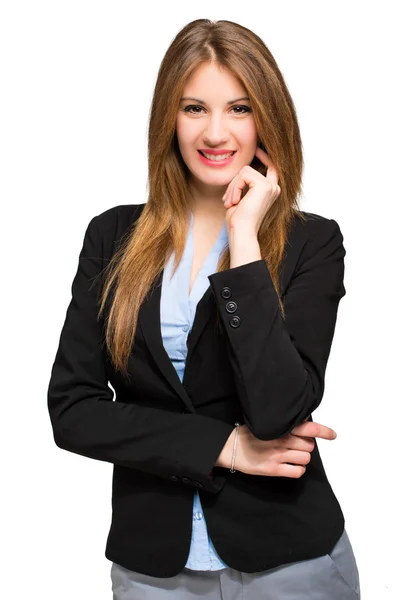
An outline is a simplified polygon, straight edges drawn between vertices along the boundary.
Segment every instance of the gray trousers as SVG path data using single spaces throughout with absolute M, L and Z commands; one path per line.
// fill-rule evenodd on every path
M 206 600 L 360 600 L 359 574 L 355 558 L 347 532 L 345 531 L 330 553 L 317 558 L 285 564 L 266 571 L 255 573 L 244 573 L 231 568 L 214 571 L 196 571 L 185 568 L 176 576 L 169 578 L 159 578 L 134 572 L 112 562 L 111 571 L 113 600 L 193 600 L 201 597 Z

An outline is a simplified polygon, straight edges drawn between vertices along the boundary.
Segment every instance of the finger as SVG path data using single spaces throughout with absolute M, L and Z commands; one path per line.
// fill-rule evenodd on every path
M 326 426 L 319 423 L 306 421 L 297 426 L 292 430 L 291 434 L 309 437 L 318 437 L 323 439 L 332 440 L 337 437 L 337 433 L 332 429 Z
M 284 438 L 285 449 L 296 450 L 301 450 L 311 452 L 315 449 L 315 438 L 311 437 L 307 437 L 291 434 Z
M 326 426 L 319 423 L 313 422 L 304 422 L 296 427 L 291 433 L 294 435 L 298 435 L 308 437 L 316 437 L 324 439 L 332 440 L 336 438 L 337 436 L 336 432 L 332 429 Z
M 240 177 L 240 173 L 238 173 L 232 180 L 228 186 L 226 194 L 224 198 L 224 205 L 231 204 L 231 206 L 234 202 L 234 195 L 238 181 Z
M 243 177 L 239 176 L 236 182 L 234 183 L 233 188 L 231 194 L 231 203 L 234 205 L 238 204 L 241 199 L 242 192 L 246 185 L 246 181 Z
M 225 194 L 223 195 L 223 199 L 226 200 L 228 199 L 230 194 L 231 194 L 233 187 L 241 171 L 239 171 L 233 178 L 228 185 Z
M 241 169 L 239 173 L 235 176 L 230 185 L 231 186 L 230 193 L 228 199 L 232 205 L 238 204 L 242 198 L 242 194 L 245 189 L 255 180 L 256 176 L 259 177 L 261 176 L 253 169 L 247 165 Z
M 307 468 L 303 465 L 291 465 L 287 463 L 282 463 L 276 466 L 274 475 L 281 477 L 293 478 L 297 479 L 303 476 Z
M 278 185 L 279 177 L 278 172 L 273 161 L 270 158 L 266 152 L 261 149 L 263 148 L 257 147 L 255 153 L 257 157 L 267 168 L 266 178 L 273 184 L 274 188 Z
M 305 465 L 309 463 L 311 459 L 311 453 L 307 451 L 287 450 L 283 455 L 281 459 L 281 463 L 288 463 L 298 465 Z

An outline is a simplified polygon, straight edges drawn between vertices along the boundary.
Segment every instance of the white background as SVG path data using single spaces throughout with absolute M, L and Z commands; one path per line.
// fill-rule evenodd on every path
M 337 220 L 343 233 L 346 250 L 346 295 L 341 301 L 333 346 L 328 364 L 325 396 L 313 418 L 337 430 L 336 441 L 318 440 L 327 475 L 341 505 L 360 571 L 362 600 L 409 598 L 410 497 L 405 492 L 409 480 L 410 393 L 409 246 L 410 160 L 409 23 L 405 14 L 406 2 L 261 1 L 257 3 L 242 2 L 170 3 L 88 0 L 18 2 L 1 2 L 0 21 L 0 156 L 2 275 L 2 486 L 1 503 L 2 559 L 1 597 L 76 600 L 111 600 L 110 562 L 103 556 L 111 517 L 111 465 L 62 451 L 54 443 L 46 403 L 46 392 L 85 229 L 92 217 L 113 206 L 147 201 L 147 130 L 149 105 L 161 59 L 175 35 L 186 23 L 197 18 L 228 19 L 250 28 L 266 42 L 283 73 L 296 106 L 303 140 L 305 161 L 303 209 Z

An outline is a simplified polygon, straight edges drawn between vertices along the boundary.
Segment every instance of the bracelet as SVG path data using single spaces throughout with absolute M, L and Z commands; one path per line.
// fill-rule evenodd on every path
M 235 456 L 237 441 L 238 436 L 239 432 L 240 423 L 236 422 L 235 424 L 236 428 L 236 432 L 235 436 L 233 452 L 232 461 L 230 472 L 233 473 L 235 472 L 234 465 L 235 460 Z

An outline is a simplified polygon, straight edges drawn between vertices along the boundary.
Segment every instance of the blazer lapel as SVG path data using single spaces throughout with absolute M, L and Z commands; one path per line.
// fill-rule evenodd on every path
M 159 275 L 153 288 L 144 300 L 140 308 L 138 320 L 148 349 L 156 362 L 159 368 L 168 381 L 190 411 L 195 413 L 195 408 L 182 383 L 173 365 L 163 344 L 161 332 L 161 315 L 160 310 L 161 290 L 163 275 L 163 269 Z M 194 348 L 199 339 L 202 332 L 212 313 L 212 305 L 214 301 L 210 287 L 208 287 L 205 293 L 197 304 L 195 316 L 191 333 L 188 339 L 188 351 L 186 359 L 186 365 L 188 364 Z

